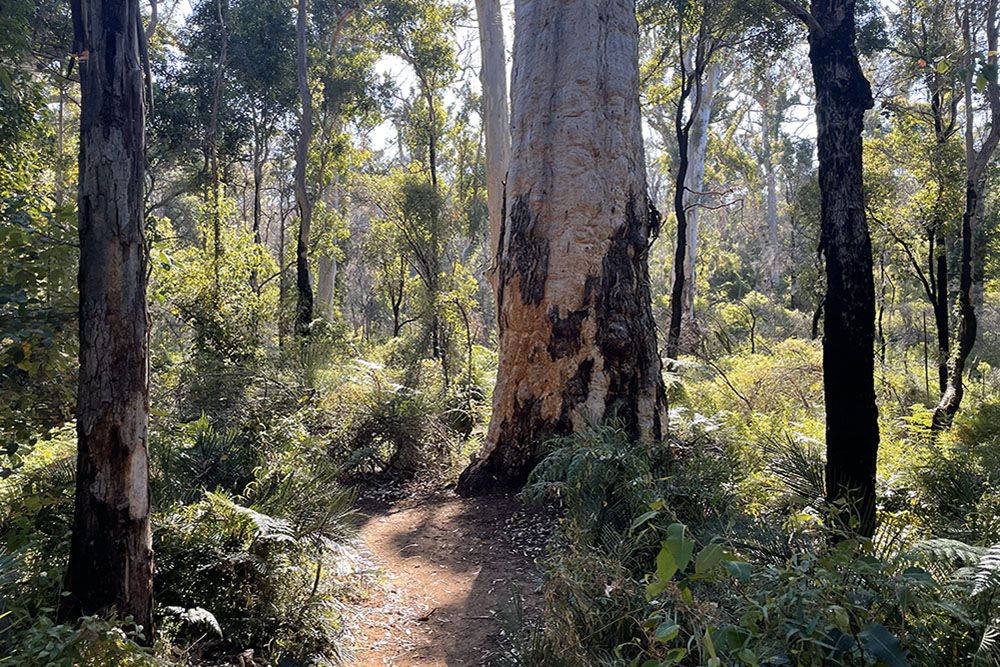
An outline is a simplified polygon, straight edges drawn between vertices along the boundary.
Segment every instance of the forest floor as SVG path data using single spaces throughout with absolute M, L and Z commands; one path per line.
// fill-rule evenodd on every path
M 354 666 L 417 666 L 477 667 L 495 664 L 510 647 L 510 633 L 517 630 L 518 617 L 531 617 L 540 607 L 538 562 L 555 519 L 552 510 L 524 506 L 516 497 L 500 496 L 463 499 L 450 490 L 415 484 L 405 489 L 398 487 L 368 489 L 361 493 L 359 536 L 380 570 L 379 582 L 360 613 Z

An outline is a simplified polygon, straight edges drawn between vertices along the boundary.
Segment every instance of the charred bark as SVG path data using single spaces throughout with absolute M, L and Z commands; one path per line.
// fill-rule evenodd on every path
M 679 97 L 674 118 L 674 129 L 678 147 L 679 162 L 675 182 L 673 205 L 677 226 L 670 308 L 666 354 L 669 359 L 678 359 L 684 314 L 692 286 L 687 282 L 688 244 L 692 234 L 689 228 L 688 211 L 692 193 L 688 192 L 690 161 L 690 141 L 692 128 L 700 115 L 700 106 L 706 103 L 703 79 L 707 59 L 712 51 L 710 40 L 704 35 L 702 23 L 690 69 L 682 57 L 679 70 L 681 78 Z M 686 115 L 686 108 L 692 93 L 695 103 L 690 113 Z
M 935 282 L 933 292 L 932 305 L 935 323 L 938 351 L 937 355 L 939 387 L 939 391 L 943 395 L 947 389 L 948 367 L 948 361 L 950 354 L 950 345 L 948 283 L 949 279 L 946 241 L 943 234 L 943 222 L 939 222 L 936 226 L 935 241 L 932 241 L 932 277 Z
M 146 639 L 152 639 L 152 553 L 148 475 L 148 317 L 146 299 L 147 252 L 145 243 L 144 190 L 145 156 L 141 9 L 137 0 L 75 1 L 72 6 L 76 31 L 74 46 L 80 65 L 81 98 L 78 219 L 81 255 L 79 269 L 79 349 L 80 371 L 76 412 L 78 444 L 74 522 L 65 586 L 58 616 L 70 622 L 82 615 L 116 613 L 141 625 Z
M 855 48 L 855 0 L 813 0 L 809 13 L 793 2 L 780 2 L 809 27 L 809 55 L 815 84 L 821 207 L 821 230 L 820 249 L 825 259 L 827 288 L 824 303 L 823 334 L 823 360 L 826 415 L 826 491 L 828 501 L 837 509 L 845 526 L 864 536 L 871 536 L 875 528 L 875 480 L 879 435 L 874 378 L 875 299 L 872 246 L 865 214 L 862 184 L 862 136 L 864 112 L 874 106 L 870 86 L 861 68 Z
M 965 366 L 976 340 L 978 324 L 974 300 L 974 262 L 975 224 L 981 209 L 987 169 L 1000 140 L 1000 84 L 995 77 L 988 77 L 986 91 L 990 114 L 990 129 L 981 142 L 978 151 L 974 146 L 974 122 L 972 76 L 966 76 L 965 85 L 966 126 L 965 130 L 966 152 L 966 185 L 965 208 L 962 219 L 960 273 L 958 298 L 959 320 L 958 334 L 954 351 L 948 370 L 947 385 L 933 416 L 932 425 L 937 431 L 950 426 L 964 396 L 964 376 Z M 1000 29 L 997 22 L 998 0 L 988 0 L 986 11 L 987 65 L 995 72 L 997 67 Z M 973 45 L 969 9 L 967 5 L 962 22 L 963 39 L 966 55 L 966 66 L 971 72 Z
M 312 135 L 312 95 L 308 80 L 307 31 L 307 0 L 297 0 L 297 75 L 301 109 L 299 135 L 296 146 L 294 175 L 295 185 L 295 196 L 300 218 L 296 252 L 296 284 L 297 290 L 296 333 L 302 336 L 308 335 L 313 317 L 313 293 L 309 263 L 309 247 L 313 205 L 306 185 L 306 173 L 309 149 Z
M 966 185 L 966 205 L 963 213 L 961 239 L 960 282 L 958 296 L 959 326 L 954 355 L 948 366 L 945 386 L 938 405 L 933 414 L 932 425 L 935 430 L 947 429 L 951 424 L 964 396 L 964 374 L 966 362 L 976 341 L 978 322 L 972 297 L 973 279 L 973 228 L 979 205 L 979 184 L 970 181 Z
M 638 99 L 637 31 L 632 0 L 518 0 L 516 7 L 512 150 L 498 260 L 498 316 L 500 361 L 492 421 L 482 453 L 460 477 L 458 491 L 466 495 L 519 488 L 541 456 L 543 442 L 554 436 L 577 432 L 599 420 L 616 419 L 636 440 L 649 443 L 661 440 L 666 428 L 666 401 L 651 309 L 647 260 L 649 244 L 659 228 L 659 216 L 647 198 Z

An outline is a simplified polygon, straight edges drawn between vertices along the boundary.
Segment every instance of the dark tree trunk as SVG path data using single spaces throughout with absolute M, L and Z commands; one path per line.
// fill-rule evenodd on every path
M 674 120 L 674 130 L 678 145 L 679 162 L 675 182 L 673 205 L 677 226 L 670 308 L 666 354 L 669 359 L 677 359 L 680 353 L 680 341 L 682 333 L 684 312 L 688 301 L 686 297 L 693 286 L 687 283 L 689 247 L 688 242 L 690 234 L 688 219 L 688 210 L 692 197 L 687 188 L 689 180 L 691 130 L 700 113 L 700 107 L 706 103 L 703 83 L 706 55 L 710 53 L 708 41 L 700 30 L 693 58 L 693 65 L 689 73 L 682 54 L 680 65 L 681 85 Z M 694 93 L 694 108 L 686 115 L 687 101 Z M 702 133 L 708 131 L 708 126 L 701 128 Z
M 950 354 L 949 312 L 947 244 L 943 234 L 943 223 L 939 223 L 936 227 L 936 240 L 933 246 L 934 250 L 934 256 L 932 260 L 936 266 L 934 273 L 935 286 L 932 304 L 934 314 L 938 351 L 937 361 L 938 365 L 939 391 L 943 395 L 946 390 L 948 373 L 948 361 Z
M 860 66 L 855 49 L 855 0 L 813 0 L 810 14 L 815 21 L 809 26 L 809 54 L 815 83 L 821 208 L 821 248 L 826 264 L 827 289 L 824 306 L 823 359 L 826 414 L 826 479 L 828 500 L 840 507 L 841 515 L 857 522 L 848 523 L 859 535 L 872 536 L 875 526 L 875 479 L 879 436 L 874 377 L 875 298 L 871 239 L 865 217 L 862 184 L 862 133 L 864 112 L 874 105 L 870 87 Z
M 296 256 L 296 280 L 297 290 L 296 331 L 301 336 L 308 335 L 313 316 L 313 294 L 309 264 L 309 248 L 312 212 L 312 205 L 306 185 L 306 175 L 308 156 L 312 133 L 312 95 L 308 80 L 307 37 L 307 0 L 298 0 L 297 29 L 297 71 L 301 110 L 299 135 L 296 147 L 294 176 L 295 184 L 295 193 L 300 219 Z
M 79 271 L 80 372 L 77 407 L 78 449 L 74 525 L 60 617 L 70 622 L 81 615 L 114 612 L 141 625 L 147 639 L 152 638 L 152 554 L 148 476 L 148 323 L 146 299 L 147 254 L 144 236 L 144 177 L 145 167 L 142 32 L 139 0 L 75 0 L 72 5 L 81 83 L 78 222 L 81 253 Z
M 990 115 L 990 128 L 981 141 L 978 151 L 974 148 L 973 80 L 970 75 L 964 80 L 966 115 L 966 187 L 965 208 L 962 219 L 960 273 L 958 298 L 959 318 L 958 336 L 949 368 L 947 386 L 933 415 L 933 427 L 938 430 L 949 427 L 960 406 L 964 393 L 964 376 L 965 366 L 976 340 L 978 325 L 973 295 L 974 265 L 975 223 L 980 212 L 988 166 L 1000 140 L 1000 85 L 995 76 L 987 79 L 986 92 Z M 997 22 L 998 0 L 988 0 L 986 8 L 985 24 L 987 57 L 986 64 L 995 74 L 997 67 L 1000 36 L 1000 27 Z M 962 23 L 963 42 L 965 47 L 966 67 L 971 71 L 973 66 L 972 55 L 974 47 L 969 7 L 966 5 Z
M 949 427 L 961 403 L 964 393 L 964 374 L 966 362 L 976 341 L 978 322 L 972 298 L 973 276 L 973 228 L 979 205 L 979 184 L 970 180 L 966 185 L 966 204 L 962 220 L 961 243 L 960 280 L 958 296 L 959 324 L 955 353 L 947 372 L 945 388 L 933 416 L 933 426 L 937 431 Z
M 689 164 L 688 151 L 690 123 L 683 120 L 684 110 L 690 87 L 683 84 L 675 118 L 675 130 L 678 147 L 679 162 L 675 182 L 673 205 L 677 226 L 674 259 L 674 277 L 671 290 L 670 315 L 666 353 L 668 359 L 675 359 L 679 357 L 683 315 L 686 272 L 685 267 L 688 234 L 687 215 L 685 204 L 685 186 Z
M 638 94 L 637 33 L 634 2 L 627 0 L 519 0 L 516 4 L 512 113 L 512 157 L 507 178 L 505 214 L 498 257 L 499 366 L 489 433 L 480 456 L 461 476 L 457 490 L 465 495 L 520 487 L 542 454 L 541 445 L 552 436 L 582 431 L 595 421 L 614 419 L 638 442 L 653 443 L 662 440 L 666 427 L 666 401 L 651 309 L 647 260 L 649 245 L 659 226 L 659 216 L 647 197 Z

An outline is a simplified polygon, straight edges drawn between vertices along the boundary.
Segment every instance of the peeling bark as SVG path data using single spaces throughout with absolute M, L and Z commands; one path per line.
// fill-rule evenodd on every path
M 637 29 L 632 0 L 517 0 L 514 50 L 512 148 L 498 261 L 499 370 L 489 431 L 481 456 L 461 475 L 458 490 L 465 495 L 519 487 L 542 454 L 540 447 L 549 437 L 581 431 L 591 423 L 610 418 L 618 419 L 636 440 L 650 442 L 662 440 L 666 426 L 666 402 L 650 302 L 647 252 L 660 220 L 647 195 L 638 100 Z
M 74 49 L 80 62 L 81 98 L 78 217 L 80 245 L 79 285 L 80 369 L 77 406 L 78 449 L 74 524 L 65 584 L 66 596 L 60 601 L 60 618 L 70 622 L 82 615 L 115 612 L 121 617 L 131 616 L 150 640 L 152 636 L 152 553 L 148 475 L 148 317 L 146 301 L 147 255 L 144 234 L 145 112 L 143 96 L 142 28 L 138 0 L 77 0 L 72 3 L 75 31 Z

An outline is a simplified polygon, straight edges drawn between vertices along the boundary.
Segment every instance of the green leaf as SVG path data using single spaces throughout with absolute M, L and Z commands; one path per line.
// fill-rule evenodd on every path
M 869 624 L 860 631 L 859 637 L 866 651 L 876 658 L 878 664 L 887 667 L 909 667 L 909 662 L 907 656 L 898 639 L 881 624 Z
M 664 544 L 670 551 L 673 556 L 676 570 L 683 571 L 691 561 L 693 554 L 695 544 L 693 540 L 688 539 L 685 534 L 686 527 L 682 524 L 678 523 L 674 523 L 669 526 L 667 532 L 667 537 Z
M 657 579 L 647 585 L 646 594 L 647 600 L 650 600 L 654 598 L 665 590 L 669 584 L 669 580 L 664 581 Z
M 996 544 L 988 548 L 986 552 L 981 558 L 977 568 L 972 595 L 979 595 L 985 592 L 990 592 L 995 591 L 1000 584 L 1000 544 Z
M 669 666 L 679 664 L 686 656 L 688 651 L 684 648 L 674 648 L 667 652 L 661 665 Z
M 748 582 L 752 575 L 752 569 L 749 563 L 733 560 L 723 560 L 722 565 L 731 576 L 742 582 Z
M 723 558 L 724 552 L 722 545 L 717 543 L 711 543 L 702 549 L 698 555 L 695 564 L 695 570 L 696 574 L 704 574 L 715 568 Z
M 716 651 L 711 635 L 710 629 L 706 629 L 703 638 L 705 648 L 709 655 L 713 659 L 718 659 Z
M 659 553 L 656 559 L 656 578 L 664 582 L 671 580 L 679 569 L 674 551 L 666 541 L 662 545 Z
M 641 515 L 631 522 L 629 530 L 631 532 L 633 531 L 651 519 L 657 516 L 659 512 L 655 510 L 651 510 Z
M 678 624 L 667 621 L 659 625 L 654 632 L 654 637 L 659 641 L 665 643 L 671 641 L 677 637 L 681 628 Z
M 902 573 L 903 577 L 915 582 L 932 585 L 934 581 L 933 577 L 927 571 L 922 568 L 912 566 L 904 569 Z

